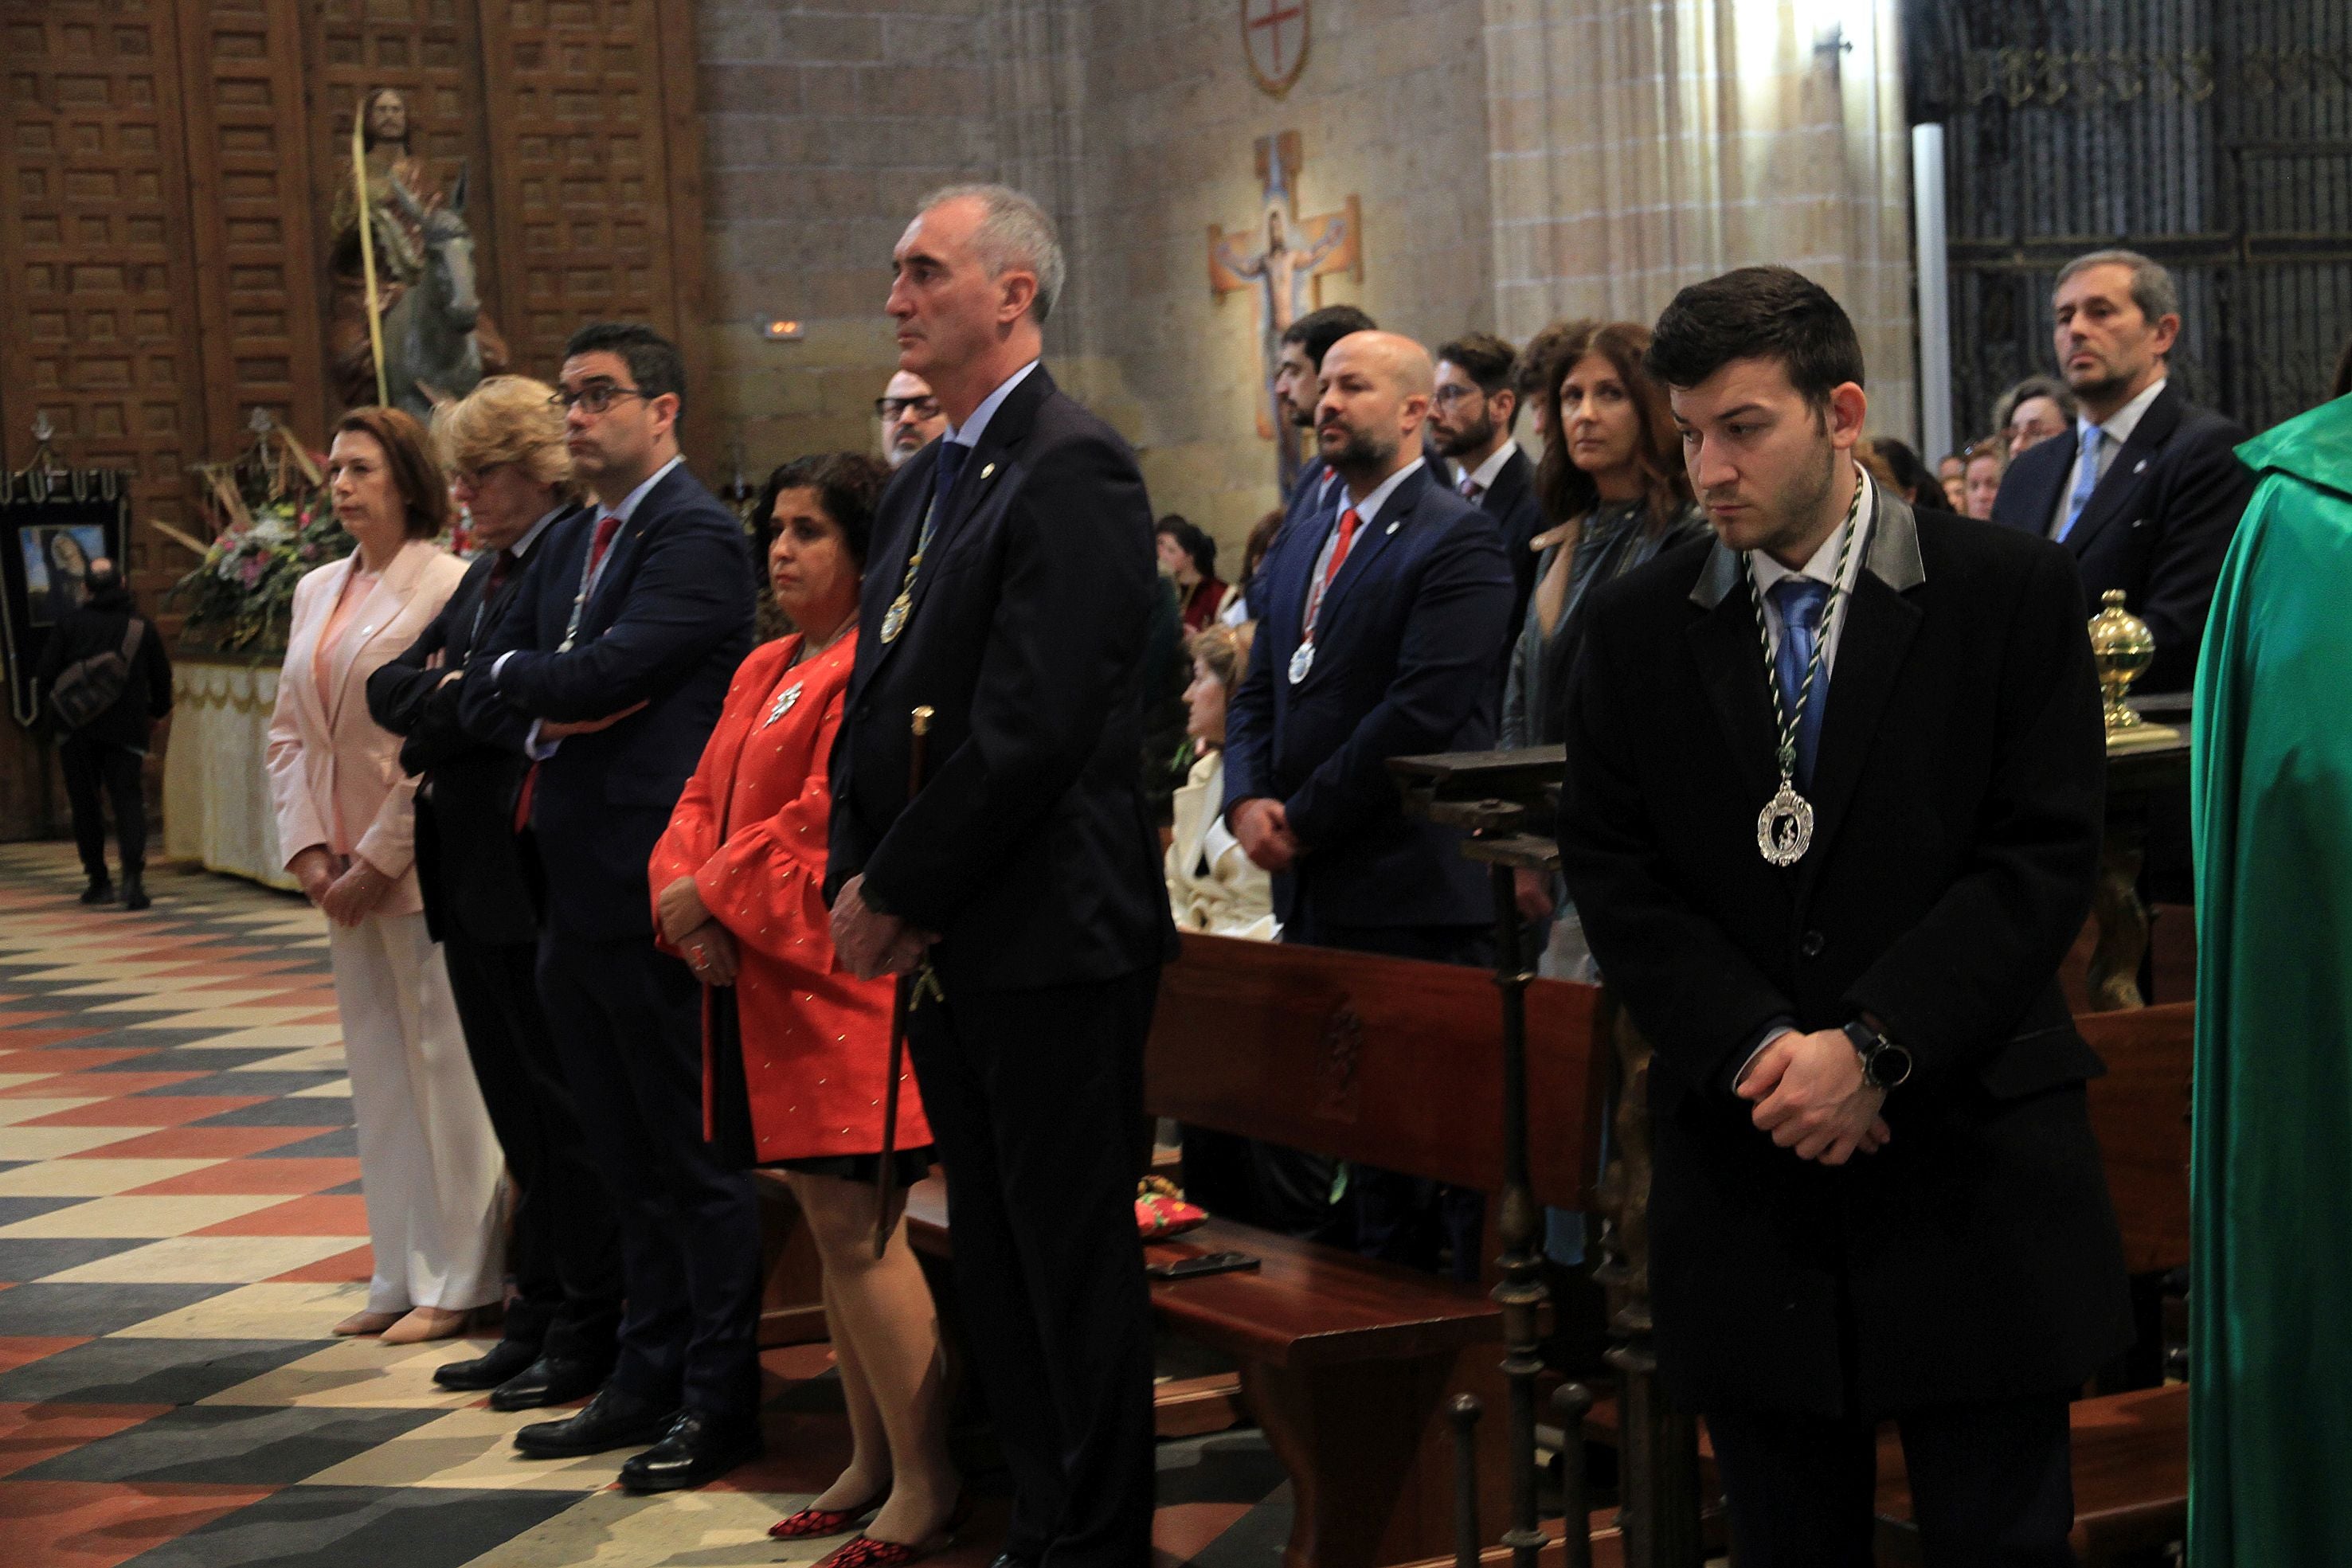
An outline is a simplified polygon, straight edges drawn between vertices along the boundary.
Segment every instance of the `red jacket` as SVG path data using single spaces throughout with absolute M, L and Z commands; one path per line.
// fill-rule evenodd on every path
M 736 990 L 751 1123 L 760 1161 L 878 1152 L 893 989 L 890 980 L 856 980 L 835 964 L 824 892 L 831 801 L 827 768 L 855 657 L 854 632 L 796 669 L 791 663 L 803 640 L 792 634 L 754 649 L 736 672 L 719 719 L 648 863 L 654 897 L 680 876 L 694 876 L 704 905 L 735 936 L 740 955 Z M 911 1070 L 902 1068 L 897 1148 L 927 1145 L 932 1138 Z M 709 1052 L 705 1040 L 706 1134 L 708 1126 Z

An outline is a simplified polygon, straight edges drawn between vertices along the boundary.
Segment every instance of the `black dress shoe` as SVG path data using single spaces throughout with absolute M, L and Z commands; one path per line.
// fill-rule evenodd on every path
M 92 878 L 79 897 L 79 902 L 87 906 L 114 902 L 117 893 L 110 877 Z
M 432 1379 L 441 1388 L 459 1392 L 475 1392 L 497 1387 L 531 1365 L 540 1356 L 535 1345 L 503 1339 L 483 1355 L 472 1359 L 449 1363 L 436 1369 Z
M 678 1414 L 675 1406 L 642 1398 L 608 1382 L 584 1408 L 570 1417 L 524 1426 L 515 1434 L 514 1444 L 520 1451 L 530 1458 L 571 1458 L 656 1442 L 671 1427 Z
M 992 1561 L 989 1568 L 1036 1568 L 1035 1561 L 1007 1552 L 1000 1554 Z
M 494 1388 L 488 1402 L 492 1410 L 511 1412 L 564 1404 L 594 1392 L 609 1376 L 610 1365 L 565 1356 L 541 1356 Z
M 659 1442 L 624 1463 L 618 1475 L 622 1485 L 631 1492 L 654 1492 L 694 1487 L 713 1479 L 764 1452 L 763 1440 L 755 1417 L 720 1418 L 688 1408 L 679 1413 Z
M 152 901 L 144 889 L 142 873 L 134 871 L 126 873 L 121 886 L 123 905 L 126 910 L 132 912 L 144 911 L 151 906 Z

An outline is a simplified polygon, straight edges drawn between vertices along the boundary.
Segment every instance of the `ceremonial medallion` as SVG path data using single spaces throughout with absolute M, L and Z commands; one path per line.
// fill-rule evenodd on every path
M 1799 862 L 1810 848 L 1815 821 L 1812 806 L 1784 778 L 1778 791 L 1759 814 L 1757 829 L 1758 846 L 1763 858 L 1773 866 L 1784 868 Z
M 780 693 L 762 724 L 763 728 L 775 723 L 793 707 L 802 694 L 803 684 L 796 684 Z
M 887 608 L 881 624 L 880 633 L 883 643 L 893 643 L 903 630 L 910 609 L 910 596 L 903 591 Z
M 1302 683 L 1311 669 L 1313 664 L 1315 645 L 1312 641 L 1301 643 L 1290 659 L 1287 672 L 1289 680 L 1294 685 Z

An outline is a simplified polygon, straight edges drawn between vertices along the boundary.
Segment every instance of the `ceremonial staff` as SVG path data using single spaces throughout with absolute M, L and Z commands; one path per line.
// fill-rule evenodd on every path
M 937 995 L 939 988 L 927 954 L 917 967 L 897 977 L 889 1035 L 888 1066 L 885 1090 L 880 1158 L 876 1178 L 875 1258 L 883 1257 L 892 1227 L 891 1207 L 896 1187 L 895 1145 L 908 1017 L 926 985 Z M 920 792 L 924 780 L 927 737 L 934 709 L 923 705 L 911 711 L 910 760 L 908 796 L 909 802 Z
M 363 94 L 355 115 L 352 136 L 352 151 L 367 320 L 379 405 L 391 406 L 385 367 L 372 225 L 372 199 L 365 158 L 365 127 L 370 99 Z

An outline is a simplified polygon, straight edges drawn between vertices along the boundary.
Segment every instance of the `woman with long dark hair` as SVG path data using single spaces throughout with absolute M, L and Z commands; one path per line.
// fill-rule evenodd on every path
M 1559 711 L 1580 612 L 1593 587 L 1630 571 L 1673 544 L 1706 531 L 1691 493 L 1665 391 L 1642 366 L 1651 332 L 1638 323 L 1572 323 L 1559 342 L 1554 374 L 1544 390 L 1545 423 L 1551 434 L 1537 473 L 1536 489 L 1549 526 L 1530 543 L 1538 555 L 1535 588 L 1511 659 L 1498 743 L 1506 747 L 1555 744 L 1562 737 Z M 1549 915 L 1557 899 L 1549 879 L 1525 871 L 1517 874 L 1520 907 L 1533 919 Z

